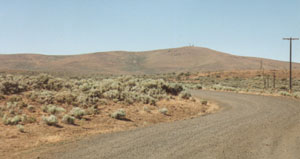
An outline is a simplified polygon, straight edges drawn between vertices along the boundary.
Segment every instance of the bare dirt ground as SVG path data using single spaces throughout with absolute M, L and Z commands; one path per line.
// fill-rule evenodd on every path
M 228 92 L 194 91 L 194 95 L 216 101 L 222 106 L 221 110 L 213 114 L 196 118 L 168 123 L 157 124 L 148 127 L 135 129 L 130 131 L 126 131 L 89 137 L 82 140 L 33 150 L 22 154 L 22 157 L 27 158 L 39 157 L 40 158 L 60 158 L 65 159 L 72 158 L 120 158 L 124 159 L 128 158 L 132 159 L 137 158 L 176 158 L 204 158 L 210 159 L 214 158 L 223 159 L 256 159 L 260 158 L 281 159 L 298 159 L 300 155 L 300 101 L 295 99 L 280 97 L 263 96 L 232 93 Z
M 16 126 L 8 126 L 1 123 L 0 126 L 0 154 L 0 158 L 32 158 L 31 154 L 26 157 L 21 154 L 25 151 L 29 151 L 45 145 L 61 143 L 68 141 L 68 142 L 80 139 L 86 136 L 89 136 L 97 134 L 102 134 L 127 130 L 133 129 L 139 127 L 143 127 L 162 122 L 169 122 L 191 118 L 216 111 L 218 107 L 212 103 L 205 105 L 201 105 L 200 101 L 194 101 L 177 99 L 168 101 L 164 100 L 157 103 L 157 106 L 154 106 L 139 104 L 128 106 L 116 104 L 100 108 L 100 114 L 93 116 L 86 116 L 84 120 L 78 120 L 75 125 L 71 125 L 59 123 L 60 127 L 48 126 L 42 122 L 26 125 L 24 133 L 19 132 Z M 117 120 L 110 117 L 111 113 L 121 108 L 123 108 L 126 112 L 126 120 Z M 164 107 L 168 109 L 168 113 L 165 115 L 159 112 L 159 109 Z

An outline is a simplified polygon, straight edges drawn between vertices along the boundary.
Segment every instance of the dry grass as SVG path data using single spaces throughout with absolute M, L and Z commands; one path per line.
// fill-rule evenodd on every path
M 293 70 L 293 93 L 289 93 L 289 72 L 286 70 L 247 70 L 245 71 L 233 71 L 211 72 L 193 73 L 187 72 L 177 73 L 163 74 L 152 76 L 152 78 L 162 78 L 168 81 L 179 82 L 187 88 L 192 89 L 203 89 L 223 91 L 230 91 L 244 93 L 249 93 L 269 95 L 273 95 L 278 96 L 278 95 L 295 97 L 296 98 L 300 98 L 300 70 Z M 273 82 L 275 81 L 275 87 L 274 88 Z M 274 72 L 275 74 L 275 80 L 274 79 Z
M 61 121 L 58 123 L 60 127 L 47 126 L 41 122 L 34 123 L 25 125 L 25 133 L 18 132 L 18 128 L 7 125 L 0 124 L 0 132 L 1 130 L 0 138 L 2 142 L 0 143 L 1 149 L 0 153 L 5 156 L 17 155 L 21 153 L 25 150 L 28 150 L 37 146 L 63 141 L 79 139 L 86 136 L 97 134 L 107 133 L 132 129 L 139 127 L 143 127 L 162 122 L 170 122 L 195 117 L 216 111 L 218 108 L 215 104 L 211 103 L 208 105 L 203 105 L 198 100 L 194 102 L 178 98 L 170 101 L 165 100 L 159 101 L 156 106 L 147 105 L 149 111 L 144 111 L 144 104 L 134 104 L 129 107 L 121 104 L 114 104 L 101 108 L 99 114 L 86 116 L 81 120 L 77 121 L 75 125 L 66 124 Z M 126 120 L 117 120 L 110 117 L 111 113 L 123 108 L 126 112 Z M 168 108 L 168 115 L 163 115 L 158 111 L 162 108 Z
M 182 72 L 190 71 L 191 72 L 216 71 L 223 70 L 254 70 L 260 68 L 261 59 L 263 61 L 265 69 L 287 69 L 289 65 L 285 62 L 257 58 L 236 56 L 201 47 L 183 47 L 181 48 L 166 49 L 140 52 L 130 52 L 122 51 L 102 52 L 78 55 L 62 56 L 52 56 L 28 54 L 14 55 L 0 55 L 0 70 L 38 71 L 65 74 L 63 73 L 84 74 L 102 73 L 107 74 L 148 74 L 159 73 Z M 300 69 L 300 64 L 295 64 L 294 67 Z
M 21 151 L 45 144 L 67 140 L 77 139 L 88 135 L 127 130 L 142 126 L 146 126 L 161 122 L 169 122 L 193 117 L 212 112 L 212 104 L 206 105 L 192 97 L 181 84 L 166 81 L 161 79 L 143 78 L 139 77 L 127 76 L 112 77 L 108 79 L 90 78 L 81 79 L 59 78 L 43 74 L 38 76 L 24 75 L 1 75 L 0 90 L 2 100 L 0 100 L 0 114 L 1 118 L 0 129 L 1 148 L 0 153 L 6 156 L 17 154 Z M 111 114 L 121 109 L 125 112 L 122 118 L 112 118 Z M 165 114 L 159 113 L 163 107 L 169 111 Z

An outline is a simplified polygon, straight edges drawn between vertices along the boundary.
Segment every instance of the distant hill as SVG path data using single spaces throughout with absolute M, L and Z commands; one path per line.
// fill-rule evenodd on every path
M 77 55 L 59 56 L 55 56 L 35 54 L 0 55 L 0 70 L 11 70 L 32 71 L 55 72 L 62 72 L 86 74 L 97 73 L 120 74 L 146 74 L 157 73 L 180 72 L 190 71 L 191 72 L 214 71 L 250 70 L 255 70 L 260 69 L 261 61 L 263 61 L 263 67 L 268 70 L 273 69 L 283 70 L 289 68 L 287 62 L 251 57 L 245 57 L 228 54 L 206 48 L 196 47 L 184 47 L 178 48 L 157 50 L 140 52 L 113 51 L 111 52 L 101 52 Z M 300 69 L 300 64 L 294 64 L 294 68 Z

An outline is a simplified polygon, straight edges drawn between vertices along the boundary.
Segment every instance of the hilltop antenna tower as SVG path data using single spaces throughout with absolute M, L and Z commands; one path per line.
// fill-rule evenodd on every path
M 295 38 L 289 37 L 291 38 L 283 38 L 283 40 L 289 40 L 290 42 L 290 77 L 288 78 L 290 78 L 289 82 L 290 94 L 292 91 L 292 41 L 295 40 L 299 40 L 299 38 Z

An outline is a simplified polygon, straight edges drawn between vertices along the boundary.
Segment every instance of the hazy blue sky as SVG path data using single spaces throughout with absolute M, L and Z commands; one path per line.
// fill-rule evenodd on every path
M 238 55 L 263 57 L 282 60 L 288 60 L 289 43 L 281 38 L 292 36 L 300 37 L 300 0 L 0 0 L 0 53 L 32 53 L 55 54 L 74 54 L 101 51 L 122 50 L 135 51 L 186 46 L 192 43 L 196 46 L 206 47 Z M 300 41 L 294 41 L 294 60 L 300 62 Z

